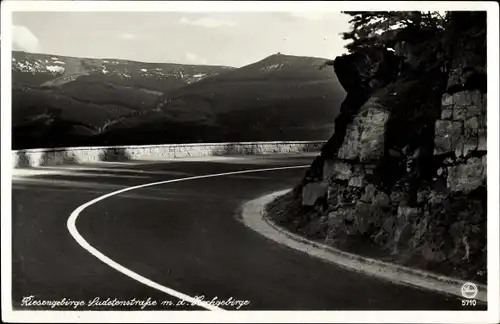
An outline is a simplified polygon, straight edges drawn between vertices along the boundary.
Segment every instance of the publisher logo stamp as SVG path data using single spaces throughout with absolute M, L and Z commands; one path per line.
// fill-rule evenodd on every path
M 462 286 L 461 290 L 462 296 L 468 299 L 472 299 L 475 298 L 478 293 L 478 289 L 476 285 L 473 283 L 467 282 Z

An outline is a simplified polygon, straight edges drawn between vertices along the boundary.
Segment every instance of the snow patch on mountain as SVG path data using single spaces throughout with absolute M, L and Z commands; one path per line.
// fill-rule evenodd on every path
M 13 52 L 12 63 L 12 71 L 34 74 L 41 73 L 51 74 L 58 79 L 49 80 L 44 83 L 51 84 L 58 84 L 71 82 L 83 75 L 96 75 L 117 76 L 123 79 L 146 78 L 154 78 L 159 80 L 170 79 L 174 79 L 181 80 L 187 84 L 193 83 L 218 74 L 210 68 L 204 67 L 199 70 L 195 66 L 175 64 L 166 64 L 166 68 L 157 64 L 153 64 L 112 59 L 103 60 L 60 56 L 60 57 L 42 54 L 38 54 L 22 52 Z M 233 69 L 230 67 L 214 67 L 214 70 L 223 68 L 228 69 Z M 59 78 L 64 75 L 64 79 Z
M 46 66 L 46 69 L 51 72 L 59 73 L 63 73 L 65 70 L 65 68 L 60 66 Z
M 259 70 L 266 72 L 271 72 L 271 71 L 279 69 L 283 67 L 285 65 L 283 64 L 274 64 L 269 66 L 263 67 Z

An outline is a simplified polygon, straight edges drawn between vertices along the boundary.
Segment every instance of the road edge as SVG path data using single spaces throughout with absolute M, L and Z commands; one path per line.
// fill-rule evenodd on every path
M 76 222 L 81 213 L 88 207 L 103 200 L 116 195 L 138 189 L 160 185 L 202 179 L 233 175 L 272 171 L 289 169 L 304 168 L 308 165 L 294 165 L 292 166 L 286 166 L 270 168 L 250 169 L 235 171 L 191 176 L 141 184 L 116 190 L 97 197 L 81 205 L 72 212 L 67 220 L 66 225 L 69 233 L 78 244 L 85 250 L 102 262 L 120 273 L 142 284 L 198 306 L 211 310 L 221 311 L 225 311 L 225 309 L 220 308 L 202 300 L 197 299 L 168 287 L 164 286 L 145 277 L 129 269 L 105 255 L 89 243 L 86 240 L 79 232 L 76 225 Z
M 285 189 L 268 194 L 247 202 L 241 207 L 241 220 L 247 227 L 278 243 L 319 258 L 349 270 L 380 278 L 395 283 L 438 292 L 464 299 L 461 290 L 466 281 L 419 270 L 349 253 L 308 239 L 288 231 L 270 220 L 265 214 L 265 206 L 276 198 L 285 194 L 292 189 Z M 474 299 L 482 303 L 487 304 L 487 286 L 474 282 L 478 289 L 478 293 Z

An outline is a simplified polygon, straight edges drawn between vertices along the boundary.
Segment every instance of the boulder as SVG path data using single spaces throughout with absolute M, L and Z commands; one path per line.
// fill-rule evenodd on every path
M 362 188 L 365 186 L 366 182 L 364 176 L 360 175 L 362 176 L 357 176 L 350 178 L 348 184 L 349 186 L 358 188 Z
M 376 187 L 372 184 L 367 184 L 369 185 L 366 185 L 364 193 L 360 200 L 364 202 L 371 203 L 374 199 L 377 192 L 377 191 Z
M 384 155 L 384 145 L 386 126 L 390 114 L 380 104 L 378 98 L 372 97 L 366 102 L 355 117 L 351 124 L 347 128 L 346 135 L 342 144 L 338 152 L 338 158 L 346 160 L 358 160 L 365 163 L 373 161 L 377 161 Z
M 389 113 L 379 108 L 373 107 L 368 110 L 363 127 L 359 142 L 359 159 L 361 162 L 376 161 L 382 157 L 384 153 L 384 144 L 386 125 L 389 118 Z
M 324 160 L 323 165 L 322 180 L 324 181 L 328 181 L 335 173 L 335 163 L 331 158 L 330 160 L 329 158 Z
M 418 208 L 411 207 L 405 206 L 399 206 L 397 211 L 397 215 L 398 219 L 404 219 L 404 222 L 411 222 L 417 218 L 419 214 L 419 212 Z
M 453 192 L 461 191 L 464 192 L 469 192 L 483 185 L 486 177 L 486 155 L 482 158 L 474 157 L 468 159 L 466 163 L 459 164 L 455 166 L 448 167 L 447 187 Z
M 349 160 L 356 160 L 360 154 L 358 149 L 359 145 L 359 141 L 361 134 L 361 124 L 359 118 L 353 121 L 347 128 L 345 137 L 341 147 L 339 148 L 338 155 L 338 159 Z
M 385 208 L 389 207 L 391 202 L 390 199 L 390 198 L 387 194 L 383 192 L 379 192 L 374 198 L 372 202 L 372 207 Z
M 324 182 L 313 182 L 305 185 L 302 192 L 302 205 L 305 206 L 314 206 L 319 198 L 324 197 L 327 195 L 328 191 L 328 184 Z
M 400 252 L 400 251 L 405 249 L 410 243 L 410 241 L 412 237 L 413 229 L 411 224 L 410 223 L 406 223 L 400 228 L 396 228 L 395 234 L 394 235 L 393 244 L 394 248 L 392 253 L 395 254 Z
M 372 221 L 371 216 L 370 209 L 371 211 L 371 206 L 369 203 L 361 202 L 357 205 L 355 212 L 356 220 L 356 226 L 358 231 L 363 234 L 367 232 L 370 227 Z
M 344 180 L 348 180 L 353 176 L 353 172 L 352 167 L 350 164 L 341 162 L 336 162 L 333 167 L 333 173 L 335 178 L 337 179 Z
M 427 190 L 422 190 L 417 192 L 417 204 L 419 204 L 419 205 L 424 203 L 427 202 L 428 198 L 430 194 L 431 193 Z

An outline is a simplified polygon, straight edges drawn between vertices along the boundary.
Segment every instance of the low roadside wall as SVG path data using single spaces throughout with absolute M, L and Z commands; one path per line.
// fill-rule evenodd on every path
M 85 147 L 76 147 L 37 149 L 30 149 L 13 151 L 13 168 L 21 168 L 65 164 L 78 164 L 102 161 L 152 160 L 158 159 L 162 160 L 189 157 L 255 155 L 279 153 L 288 154 L 319 151 L 326 141 L 291 141 L 287 142 L 249 142 L 215 143 L 173 144 L 134 146 Z

